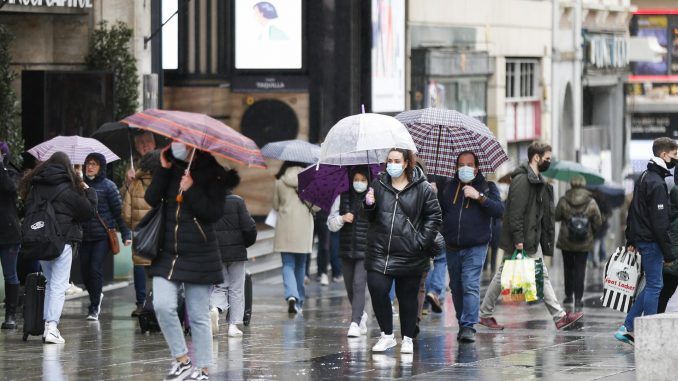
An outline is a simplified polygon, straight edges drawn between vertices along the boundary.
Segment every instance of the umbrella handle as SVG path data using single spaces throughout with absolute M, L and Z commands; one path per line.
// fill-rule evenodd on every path
M 189 175 L 190 173 L 190 169 L 192 162 L 194 159 L 196 149 L 194 148 L 192 152 L 186 169 L 184 173 L 184 175 Z M 176 202 L 178 203 L 182 203 L 183 201 L 183 189 L 182 191 L 181 188 L 179 193 L 176 197 Z

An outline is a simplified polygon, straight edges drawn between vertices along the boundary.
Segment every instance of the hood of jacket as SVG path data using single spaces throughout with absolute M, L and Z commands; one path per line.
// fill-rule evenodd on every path
M 576 207 L 586 205 L 590 202 L 592 195 L 587 189 L 578 187 L 574 188 L 568 190 L 565 195 L 565 199 L 571 206 Z
M 71 181 L 70 175 L 64 167 L 58 164 L 49 164 L 39 170 L 39 172 L 34 175 L 32 179 L 32 183 L 46 185 L 57 185 L 62 183 Z
M 231 169 L 227 171 L 224 177 L 224 184 L 226 188 L 229 193 L 236 187 L 240 184 L 241 179 L 237 170 L 233 169 Z
M 99 172 L 97 174 L 94 179 L 90 180 L 86 175 L 86 168 L 83 168 L 84 181 L 89 185 L 91 183 L 100 181 L 106 178 L 106 167 L 107 163 L 104 155 L 94 152 L 96 153 L 90 153 L 86 158 L 83 164 L 83 167 L 90 160 L 92 159 L 98 162 L 100 166 Z
M 304 169 L 297 166 L 288 168 L 280 179 L 284 184 L 292 188 L 298 188 L 298 174 Z
M 517 176 L 521 174 L 527 174 L 528 181 L 533 184 L 540 184 L 545 183 L 543 176 L 541 174 L 537 175 L 527 162 L 522 164 L 512 172 L 511 177 L 512 179 Z

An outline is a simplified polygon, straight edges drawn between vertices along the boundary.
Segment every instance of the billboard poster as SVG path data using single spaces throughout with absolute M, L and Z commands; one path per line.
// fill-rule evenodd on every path
M 302 69 L 303 62 L 302 53 L 302 0 L 272 0 L 268 1 L 246 0 L 235 0 L 235 69 L 242 70 L 273 69 Z
M 371 69 L 371 103 L 370 107 L 373 112 L 399 112 L 405 110 L 405 64 L 406 60 L 405 43 L 405 0 L 372 0 L 371 6 L 372 28 Z
M 634 36 L 643 37 L 650 37 L 655 38 L 661 47 L 667 48 L 668 42 L 668 20 L 667 16 L 659 15 L 651 15 L 647 16 L 639 16 L 637 20 L 637 30 Z M 668 75 L 668 59 L 665 55 L 661 62 L 635 62 L 633 65 L 633 73 L 637 75 Z

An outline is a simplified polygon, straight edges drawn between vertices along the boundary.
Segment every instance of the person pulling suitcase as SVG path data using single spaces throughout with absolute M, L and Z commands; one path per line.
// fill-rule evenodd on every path
M 87 186 L 75 172 L 67 155 L 62 152 L 57 152 L 26 175 L 20 184 L 20 194 L 26 205 L 26 214 L 22 226 L 22 239 L 21 250 L 23 258 L 28 259 L 39 260 L 44 274 L 44 283 L 39 274 L 32 274 L 27 281 L 27 292 L 24 304 L 24 340 L 30 335 L 40 334 L 39 328 L 44 317 L 43 342 L 61 344 L 66 343 L 57 327 L 62 312 L 65 299 L 65 293 L 68 288 L 73 249 L 82 239 L 81 223 L 91 219 L 95 214 L 97 199 L 96 192 Z M 44 289 L 44 307 L 39 303 L 43 300 Z
M 245 264 L 247 260 L 247 248 L 256 242 L 257 232 L 255 223 L 247 209 L 244 200 L 231 192 L 240 182 L 240 176 L 236 170 L 232 169 L 227 172 L 224 182 L 227 188 L 227 193 L 225 197 L 224 215 L 215 225 L 222 261 L 222 270 L 224 278 L 224 282 L 215 286 L 212 291 L 210 298 L 210 314 L 213 334 L 218 332 L 219 327 L 218 322 L 220 313 L 229 310 L 228 316 L 229 326 L 228 333 L 229 337 L 238 337 L 243 335 L 237 324 L 245 324 L 245 308 L 247 295 L 244 290 L 246 283 L 246 277 Z M 251 306 L 250 313 L 247 319 L 247 326 L 251 315 Z M 249 284 L 251 290 L 251 278 Z

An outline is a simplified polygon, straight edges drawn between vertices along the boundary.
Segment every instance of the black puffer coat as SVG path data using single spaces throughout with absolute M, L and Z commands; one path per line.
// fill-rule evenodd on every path
M 19 173 L 9 161 L 5 159 L 4 163 L 0 162 L 0 244 L 7 245 L 16 245 L 20 243 L 20 225 L 16 203 L 17 201 L 17 189 L 20 177 Z M 0 161 L 4 160 L 0 156 Z
M 340 232 L 340 257 L 357 260 L 364 259 L 367 247 L 367 238 L 369 226 L 369 221 L 363 210 L 363 203 L 365 192 L 358 194 L 351 189 L 349 192 L 341 193 L 340 198 L 339 211 L 341 216 L 351 212 L 354 216 L 353 223 L 345 223 Z
M 66 241 L 70 243 L 82 241 L 82 231 L 81 224 L 95 216 L 97 204 L 97 194 L 95 190 L 91 188 L 86 189 L 84 193 L 73 188 L 68 172 L 60 165 L 55 164 L 45 166 L 34 175 L 31 181 L 31 185 L 26 203 L 26 209 L 30 208 L 29 203 L 33 201 L 33 196 L 38 197 L 41 199 L 49 198 L 59 189 L 66 187 L 70 188 L 63 191 L 54 199 L 52 205 L 54 209 L 56 218 L 59 224 L 60 233 L 64 236 Z
M 145 199 L 153 208 L 165 200 L 165 225 L 162 249 L 150 267 L 150 274 L 174 281 L 201 284 L 217 284 L 223 281 L 221 260 L 214 225 L 223 215 L 226 189 L 223 183 L 225 171 L 210 154 L 197 151 L 191 169 L 191 175 L 194 182 L 190 189 L 183 193 L 183 203 L 178 203 L 175 198 L 179 192 L 179 184 L 186 168 L 186 163 L 173 158 L 169 150 L 164 153 L 172 165 L 171 169 L 159 168 L 154 172 L 153 179 L 146 192 Z
M 85 163 L 91 159 L 95 160 L 99 163 L 100 167 L 99 173 L 92 179 L 85 177 L 84 181 L 91 188 L 96 189 L 98 200 L 97 212 L 108 228 L 114 228 L 117 226 L 121 234 L 123 241 L 127 240 L 131 240 L 131 232 L 125 223 L 122 217 L 122 201 L 120 193 L 115 183 L 106 177 L 106 161 L 104 155 L 97 153 L 92 153 L 87 156 Z M 107 239 L 107 232 L 99 219 L 95 216 L 87 222 L 83 224 L 83 241 L 95 241 Z
M 215 223 L 215 227 L 222 261 L 226 263 L 235 262 L 247 261 L 247 247 L 251 246 L 256 241 L 257 235 L 256 225 L 246 207 L 244 200 L 239 196 L 233 194 L 229 190 L 225 200 L 224 211 L 224 216 Z M 226 174 L 226 185 L 227 189 L 233 189 L 239 182 L 239 177 L 236 171 L 232 170 Z
M 430 266 L 430 258 L 427 253 L 429 246 L 433 243 L 442 222 L 442 214 L 436 194 L 419 168 L 415 168 L 412 181 L 401 191 L 397 191 L 391 184 L 390 176 L 386 173 L 382 173 L 372 184 L 376 202 L 373 206 L 364 206 L 370 222 L 368 234 L 368 246 L 365 264 L 367 270 L 394 276 L 417 276 L 428 270 Z

